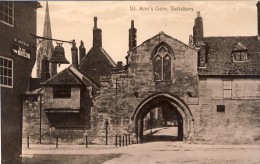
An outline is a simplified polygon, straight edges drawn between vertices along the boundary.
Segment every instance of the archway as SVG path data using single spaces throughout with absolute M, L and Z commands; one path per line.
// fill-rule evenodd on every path
M 194 120 L 191 112 L 189 108 L 185 102 L 177 96 L 169 94 L 170 93 L 158 93 L 150 96 L 143 100 L 136 108 L 133 114 L 132 118 L 134 123 L 134 127 L 137 141 L 139 142 L 143 142 L 144 140 L 143 130 L 144 128 L 144 119 L 146 115 L 154 109 L 159 108 L 163 110 L 161 111 L 170 111 L 171 115 L 175 117 L 177 122 L 178 122 L 178 133 L 177 140 L 189 140 L 190 133 L 193 133 L 193 120 Z

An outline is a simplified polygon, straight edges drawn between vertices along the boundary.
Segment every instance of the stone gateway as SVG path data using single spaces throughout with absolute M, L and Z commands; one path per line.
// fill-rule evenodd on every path
M 45 124 L 46 136 L 51 136 L 54 132 L 61 135 L 65 142 L 82 142 L 85 134 L 89 136 L 106 136 L 104 124 L 108 120 L 108 136 L 131 134 L 131 139 L 138 143 L 145 141 L 145 131 L 155 127 L 162 127 L 173 126 L 177 128 L 176 140 L 198 143 L 260 144 L 260 138 L 260 109 L 260 60 L 259 55 L 260 51 L 259 30 L 257 36 L 204 37 L 203 29 L 203 19 L 198 11 L 193 30 L 193 36 L 190 36 L 189 44 L 185 44 L 173 37 L 161 32 L 138 45 L 136 39 L 137 31 L 132 20 L 129 32 L 129 49 L 127 53 L 125 66 L 122 62 L 115 63 L 102 47 L 102 30 L 97 28 L 97 17 L 94 18 L 93 38 L 93 46 L 87 54 L 80 47 L 81 60 L 72 66 L 55 75 L 44 82 L 42 87 L 44 116 L 46 120 Z M 105 142 L 98 138 L 92 137 L 92 143 Z M 258 1 L 257 5 L 258 15 L 260 5 Z M 24 110 L 32 110 L 28 107 Z M 111 144 L 115 141 L 110 140 Z

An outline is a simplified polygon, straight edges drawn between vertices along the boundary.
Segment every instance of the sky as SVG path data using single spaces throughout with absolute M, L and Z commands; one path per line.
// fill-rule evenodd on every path
M 204 36 L 253 36 L 257 35 L 257 10 L 256 5 L 257 1 L 252 0 L 250 1 L 120 1 L 49 1 L 49 7 L 52 32 L 52 38 L 69 41 L 75 39 L 78 47 L 81 40 L 83 41 L 87 52 L 92 48 L 93 23 L 93 19 L 96 15 L 98 19 L 97 25 L 102 31 L 102 46 L 112 58 L 116 62 L 122 60 L 124 64 L 128 49 L 128 31 L 132 20 L 134 20 L 137 31 L 137 45 L 138 45 L 162 31 L 188 45 L 189 35 L 193 33 L 194 20 L 199 10 L 203 20 L 204 32 Z M 37 36 L 43 36 L 43 30 L 46 2 L 40 1 L 42 8 L 37 9 Z M 67 59 L 71 62 L 71 44 L 64 43 L 65 53 Z M 58 67 L 58 72 L 69 66 L 64 64 Z M 31 76 L 35 77 L 35 67 Z M 148 10 L 140 10 L 145 8 Z M 52 43 L 56 46 L 55 42 Z

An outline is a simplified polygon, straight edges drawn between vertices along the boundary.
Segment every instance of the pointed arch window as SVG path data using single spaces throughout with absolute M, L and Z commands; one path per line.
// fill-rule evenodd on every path
M 158 54 L 156 57 L 155 55 L 154 62 L 154 80 L 161 80 L 162 78 L 162 59 Z
M 158 48 L 157 52 L 153 59 L 154 67 L 154 80 L 157 81 L 170 81 L 171 79 L 171 56 L 168 51 L 168 49 L 164 46 L 160 46 L 162 47 Z

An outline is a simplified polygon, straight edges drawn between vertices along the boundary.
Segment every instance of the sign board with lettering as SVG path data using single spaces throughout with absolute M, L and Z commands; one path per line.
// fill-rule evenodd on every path
M 27 43 L 19 39 L 15 38 L 14 39 L 14 40 L 12 52 L 15 56 L 16 55 L 29 59 L 31 59 L 31 51 L 29 50 L 30 48 L 30 44 Z

